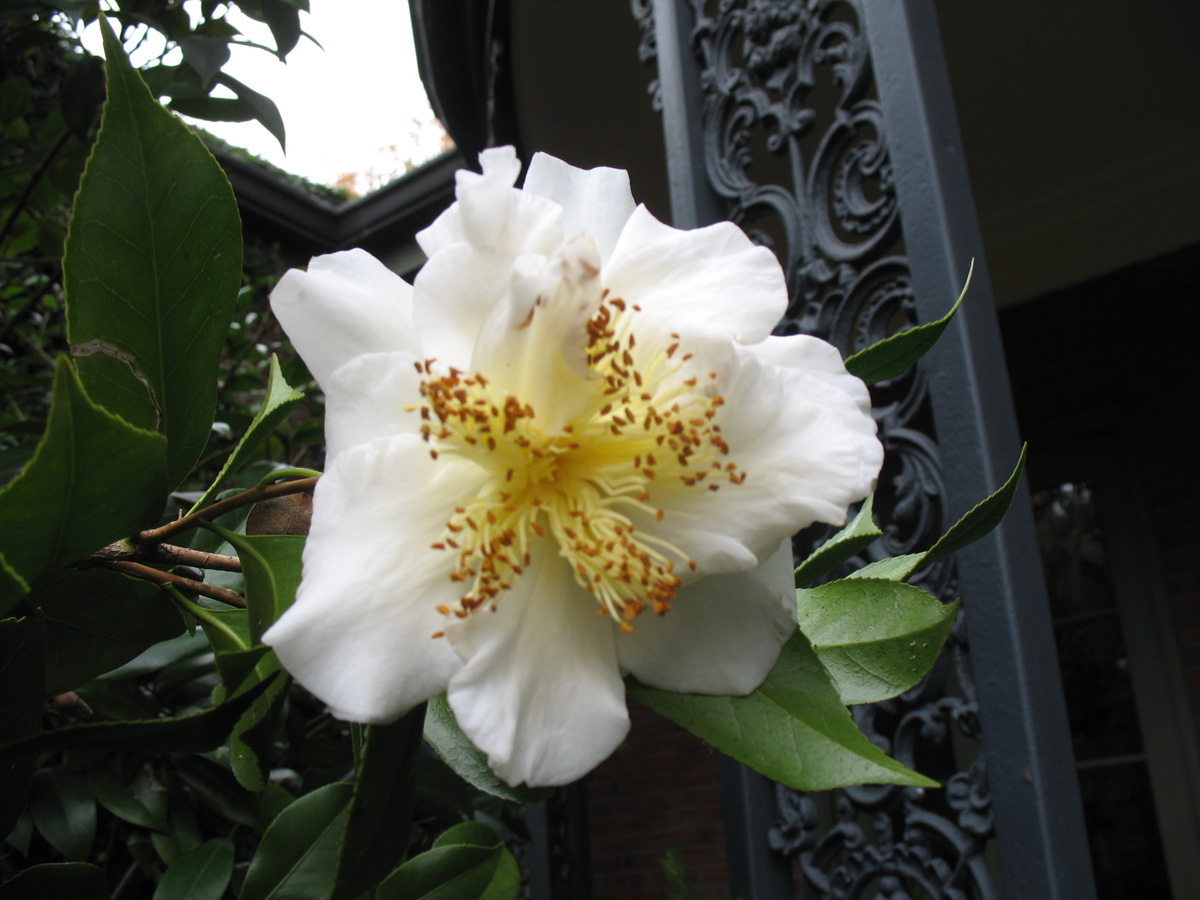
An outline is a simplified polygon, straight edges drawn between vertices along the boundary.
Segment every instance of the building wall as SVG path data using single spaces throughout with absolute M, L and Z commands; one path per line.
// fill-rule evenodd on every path
M 729 897 L 717 752 L 671 722 L 631 700 L 632 729 L 625 743 L 586 780 L 594 900 L 725 900 Z M 683 880 L 681 884 L 668 875 L 667 854 L 677 855 Z

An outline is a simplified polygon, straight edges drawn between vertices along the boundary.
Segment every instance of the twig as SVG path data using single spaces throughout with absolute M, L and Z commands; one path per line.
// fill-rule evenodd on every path
M 313 477 L 265 486 L 251 489 L 223 500 L 162 526 L 140 533 L 133 542 L 139 546 L 146 544 L 157 544 L 174 535 L 197 527 L 200 521 L 213 519 L 233 510 L 267 499 L 306 491 L 314 487 L 319 478 Z
M 138 563 L 120 560 L 105 560 L 96 562 L 102 566 L 147 580 L 160 585 L 170 585 L 244 609 L 246 605 L 245 597 L 235 592 L 155 569 Z
M 65 144 L 72 134 L 69 130 L 64 130 L 55 143 L 51 146 L 19 196 L 0 230 L 0 246 L 4 243 L 15 224 L 17 219 L 37 184 L 46 173 L 52 161 Z
M 126 547 L 121 541 L 111 544 L 91 555 L 88 560 L 151 562 L 172 565 L 178 565 L 232 572 L 242 572 L 242 566 L 239 557 L 200 551 L 168 544 L 139 542 L 132 548 Z

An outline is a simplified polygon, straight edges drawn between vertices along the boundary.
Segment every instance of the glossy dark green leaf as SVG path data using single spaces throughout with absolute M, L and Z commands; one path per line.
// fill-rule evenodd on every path
M 47 841 L 69 859 L 82 860 L 89 857 L 96 830 L 96 804 L 84 776 L 69 768 L 55 767 L 39 770 L 33 777 L 29 797 L 29 806 L 35 827 Z
M 146 753 L 201 753 L 211 751 L 223 743 L 237 719 L 272 682 L 268 681 L 259 684 L 219 706 L 186 716 L 171 718 L 97 723 L 69 726 L 18 740 L 0 748 L 0 766 L 6 765 L 13 756 L 32 750 L 87 749 L 103 750 L 122 749 L 133 746 Z
M 38 617 L 0 620 L 0 699 L 0 745 L 9 743 L 35 735 L 40 731 L 45 701 L 44 682 L 44 622 Z M 0 833 L 7 835 L 20 817 L 36 765 L 36 751 L 31 750 L 0 760 Z
M 48 900 L 52 898 L 68 898 L 72 900 L 108 900 L 109 894 L 102 868 L 80 861 L 37 865 L 24 870 L 0 886 L 0 900 Z
M 809 584 L 848 560 L 874 542 L 882 533 L 873 521 L 873 494 L 866 498 L 856 516 L 840 531 L 813 551 L 809 556 L 795 571 L 795 586 L 799 588 Z
M 207 444 L 216 401 L 217 368 L 241 279 L 241 227 L 235 197 L 220 167 L 201 141 L 153 98 L 107 25 L 103 25 L 108 91 L 100 132 L 77 196 L 64 259 L 68 334 L 83 382 L 96 402 L 140 427 L 162 431 L 168 438 L 168 480 L 171 488 L 185 478 Z
M 450 829 L 435 842 L 432 849 L 411 859 L 379 886 L 375 900 L 482 900 L 493 896 L 490 890 L 498 874 L 505 883 L 511 880 L 511 870 L 506 865 L 501 872 L 501 861 L 507 853 L 503 843 L 487 825 L 479 822 L 467 822 Z M 494 895 L 498 898 L 506 894 L 500 891 Z
M 166 447 L 162 437 L 133 427 L 94 405 L 85 393 L 68 358 L 60 356 L 56 367 L 52 404 L 46 432 L 32 461 L 0 494 L 0 549 L 10 567 L 32 586 L 35 579 L 157 521 L 166 492 L 164 463 Z
M 168 833 L 153 832 L 150 836 L 152 843 L 161 860 L 169 865 L 177 858 L 200 846 L 203 839 L 200 825 L 189 796 L 183 790 L 175 790 L 168 801 Z
M 867 578 L 884 579 L 894 581 L 904 581 L 919 567 L 925 556 L 924 552 L 897 556 L 874 561 L 849 574 L 846 578 Z
M 224 819 L 249 827 L 256 828 L 260 825 L 257 800 L 254 795 L 241 787 L 228 769 L 205 757 L 198 755 L 176 757 L 174 764 L 174 771 L 199 801 Z
M 732 757 L 776 781 L 799 790 L 823 790 L 863 783 L 888 783 L 932 787 L 937 783 L 908 769 L 879 750 L 859 731 L 811 646 L 799 630 L 784 647 L 775 666 L 760 687 L 747 697 L 717 697 L 674 693 L 650 688 L 630 679 L 626 684 L 630 695 Z
M 249 866 L 238 900 L 284 900 L 288 898 L 326 898 L 332 892 L 338 856 L 353 793 L 351 784 L 333 783 L 299 798 L 280 813 L 267 829 Z
M 168 830 L 167 797 L 164 791 L 155 789 L 148 769 L 143 767 L 128 782 L 120 770 L 121 759 L 116 756 L 90 763 L 88 774 L 88 785 L 96 800 L 110 812 L 123 820 L 142 827 L 163 831 Z
M 134 659 L 151 646 L 184 633 L 184 621 L 159 587 L 103 568 L 80 571 L 64 571 L 60 577 L 47 579 L 35 586 L 29 601 L 40 607 L 46 620 L 46 692 L 56 694 L 75 688 L 92 678 L 110 671 Z
M 955 620 L 959 604 L 946 605 L 918 587 L 889 580 L 858 578 L 833 582 L 808 590 L 797 590 L 798 623 L 831 678 L 844 704 L 850 705 L 877 702 L 894 697 L 914 687 L 931 668 Z
M 25 809 L 7 835 L 5 843 L 23 856 L 28 856 L 33 834 L 33 827 L 32 818 Z M 23 793 L 20 802 L 24 804 L 25 797 Z
M 920 360 L 936 343 L 963 301 L 970 285 L 974 264 L 973 259 L 966 280 L 958 298 L 948 313 L 940 319 L 899 332 L 847 358 L 845 364 L 848 370 L 868 384 L 873 384 L 899 374 Z
M 183 53 L 185 63 L 195 70 L 203 86 L 213 83 L 217 74 L 230 58 L 230 49 L 228 40 L 219 37 L 197 34 L 192 34 L 179 41 L 179 46 Z
M 412 823 L 415 789 L 413 781 L 415 759 L 420 751 L 425 708 L 422 704 L 396 722 L 386 725 L 372 725 L 366 728 L 344 840 L 338 862 L 334 900 L 350 900 L 370 890 L 402 862 L 406 854 Z
M 102 60 L 88 53 L 76 59 L 64 77 L 61 90 L 62 113 L 67 125 L 80 141 L 88 141 L 89 133 L 104 100 L 104 77 Z
M 230 474 L 240 469 L 254 452 L 287 416 L 304 395 L 291 388 L 283 377 L 277 357 L 272 353 L 265 396 L 255 417 L 212 484 L 192 508 L 192 512 L 211 503 L 213 497 Z
M 937 561 L 981 538 L 991 531 L 1000 523 L 1010 507 L 1016 492 L 1026 458 L 1027 446 L 1023 445 L 1017 464 L 1004 485 L 969 511 L 936 542 L 924 556 L 920 565 L 925 566 Z
M 231 732 L 229 747 L 231 767 L 238 782 L 249 791 L 258 792 L 265 788 L 270 773 L 274 744 L 282 726 L 283 710 L 291 680 L 285 674 L 281 677 L 273 677 L 282 670 L 275 652 L 270 651 L 261 658 L 254 668 L 254 677 L 259 680 L 273 679 L 271 686 L 263 692 L 239 719 Z
M 428 701 L 424 727 L 425 738 L 441 759 L 462 778 L 477 789 L 502 799 L 522 804 L 540 802 L 551 796 L 552 790 L 544 788 L 512 787 L 493 773 L 487 763 L 486 755 L 479 751 L 461 730 L 443 692 Z
M 106 674 L 101 678 L 116 680 L 135 678 L 171 667 L 185 660 L 204 654 L 210 650 L 209 642 L 201 633 L 182 635 L 152 646 L 130 662 Z
M 231 122 L 241 122 L 250 121 L 256 118 L 254 111 L 249 104 L 238 98 L 203 96 L 194 97 L 188 96 L 181 96 L 171 100 L 167 108 L 181 115 L 208 121 Z
M 251 637 L 255 643 L 261 642 L 262 635 L 294 601 L 301 574 L 301 559 L 305 538 L 297 535 L 244 535 L 235 533 L 212 523 L 204 523 L 205 527 L 219 534 L 234 547 L 242 564 Z
M 0 554 L 0 610 L 5 611 L 11 610 L 14 605 L 29 592 L 29 585 L 16 571 L 11 568 L 3 554 Z
M 278 140 L 282 149 L 286 149 L 285 127 L 277 106 L 270 98 L 255 91 L 223 71 L 217 77 L 217 82 L 230 90 L 253 110 L 255 118 Z
M 226 839 L 214 839 L 206 842 L 199 847 L 175 859 L 168 867 L 154 893 L 153 900 L 219 900 L 223 896 L 232 876 L 235 858 L 234 844 Z
M 262 0 L 262 14 L 270 28 L 277 45 L 278 56 L 281 60 L 296 46 L 302 33 L 299 18 L 299 11 L 295 6 L 281 0 Z

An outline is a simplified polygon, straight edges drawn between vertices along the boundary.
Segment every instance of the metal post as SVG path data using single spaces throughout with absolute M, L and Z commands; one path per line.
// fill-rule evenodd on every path
M 952 513 L 961 513 L 1003 482 L 1017 457 L 1019 441 L 984 255 L 935 14 L 930 0 L 869 0 L 861 5 L 885 121 L 918 309 L 923 321 L 940 317 L 959 290 L 971 258 L 977 262 L 969 300 L 928 360 L 934 413 Z M 960 555 L 958 568 L 969 611 L 967 618 L 995 815 L 1005 894 L 1015 900 L 1091 898 L 1095 892 L 1048 608 L 1027 492 L 1023 490 L 1002 528 Z

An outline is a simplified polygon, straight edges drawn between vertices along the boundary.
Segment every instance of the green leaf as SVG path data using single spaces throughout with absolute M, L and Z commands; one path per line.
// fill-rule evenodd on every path
M 276 354 L 271 354 L 267 389 L 262 404 L 250 425 L 212 484 L 189 512 L 194 511 L 210 504 L 214 496 L 229 475 L 239 469 L 262 443 L 287 416 L 304 395 L 291 388 L 283 377 Z
M 861 578 L 838 581 L 808 590 L 797 590 L 798 624 L 829 674 L 843 702 L 850 705 L 882 701 L 901 694 L 916 685 L 931 668 L 955 620 L 959 604 L 945 605 L 922 589 L 895 581 Z
M 29 585 L 8 563 L 4 555 L 0 552 L 0 610 L 5 611 L 11 610 L 13 606 L 29 592 Z
M 249 866 L 238 900 L 276 900 L 328 897 L 333 888 L 335 869 L 353 792 L 350 784 L 334 783 L 301 797 L 283 810 L 267 829 Z
M 255 797 L 241 787 L 228 769 L 203 756 L 197 755 L 178 756 L 174 762 L 175 772 L 200 802 L 215 812 L 223 819 L 256 829 L 260 826 L 259 807 Z
M 275 740 L 282 726 L 284 704 L 291 681 L 290 676 L 274 677 L 282 668 L 274 650 L 263 655 L 254 668 L 252 677 L 260 681 L 272 678 L 272 683 L 239 719 L 230 735 L 229 747 L 231 767 L 235 777 L 244 788 L 257 793 L 265 788 L 269 777 Z
M 432 849 L 413 858 L 380 885 L 375 900 L 478 900 L 516 896 L 516 890 L 509 894 L 506 889 L 511 883 L 515 860 L 511 866 L 501 864 L 508 852 L 491 828 L 481 822 L 467 822 L 450 829 L 435 842 Z M 493 891 L 493 885 L 498 881 L 498 889 Z
M 490 883 L 480 900 L 516 900 L 521 891 L 521 873 L 515 858 L 506 847 L 501 852 L 499 861 Z
M 35 825 L 44 838 L 67 858 L 81 860 L 89 857 L 96 830 L 96 805 L 85 778 L 74 770 L 62 767 L 39 770 L 34 776 L 30 790 L 29 807 Z
M 90 139 L 89 132 L 104 99 L 104 87 L 103 64 L 101 60 L 89 54 L 85 54 L 76 59 L 64 77 L 60 93 L 63 118 L 73 134 L 85 143 Z
M 899 332 L 853 355 L 845 360 L 846 369 L 870 385 L 899 374 L 922 358 L 936 343 L 963 301 L 970 285 L 974 267 L 973 259 L 965 283 L 957 300 L 948 313 L 940 319 Z
M 202 96 L 181 96 L 172 99 L 168 105 L 170 110 L 180 115 L 207 121 L 242 122 L 255 120 L 254 110 L 247 103 L 237 98 Z
M 75 749 L 118 750 L 134 746 L 145 753 L 201 753 L 211 751 L 223 743 L 237 719 L 272 682 L 268 681 L 259 684 L 222 704 L 199 713 L 173 718 L 107 722 L 69 726 L 14 741 L 0 748 L 0 766 L 7 765 L 10 758 L 28 751 Z
M 198 75 L 203 86 L 212 84 L 217 74 L 230 58 L 229 39 L 198 34 L 193 34 L 180 40 L 178 45 L 183 54 L 185 63 L 191 67 Z
M 884 579 L 894 581 L 904 581 L 919 567 L 925 555 L 924 553 L 914 553 L 874 561 L 851 573 L 846 577 L 852 579 L 863 578 Z
M 338 862 L 334 900 L 351 900 L 373 888 L 405 859 L 412 824 L 415 788 L 413 778 L 415 761 L 420 751 L 425 710 L 422 704 L 396 722 L 386 725 L 372 725 L 366 728 L 344 840 Z
M 253 110 L 254 116 L 279 142 L 282 149 L 286 149 L 284 123 L 276 105 L 271 99 L 255 91 L 222 71 L 217 77 L 217 82 L 234 92 L 236 96 Z
M 795 586 L 799 588 L 811 583 L 843 563 L 875 541 L 882 533 L 873 521 L 873 494 L 866 498 L 855 518 L 836 534 L 813 551 L 795 571 Z
M 154 788 L 148 768 L 142 767 L 128 783 L 119 770 L 120 759 L 116 757 L 90 765 L 88 773 L 88 784 L 93 795 L 99 803 L 116 816 L 135 825 L 160 831 L 168 830 L 167 809 L 167 798 L 165 792 Z
M 629 694 L 723 752 L 776 781 L 799 790 L 823 790 L 864 783 L 892 783 L 933 788 L 937 783 L 908 769 L 879 750 L 858 730 L 811 646 L 799 630 L 784 647 L 774 668 L 760 687 L 747 697 L 722 697 L 678 694 L 647 687 L 630 678 L 626 683 Z
M 236 533 L 210 522 L 201 521 L 203 526 L 218 534 L 234 547 L 242 564 L 251 638 L 256 644 L 261 642 L 262 634 L 293 604 L 301 573 L 301 556 L 306 538 L 298 535 L 245 535 Z
M 38 616 L 25 618 L 0 620 L 0 683 L 4 689 L 0 693 L 0 746 L 37 734 L 41 728 L 45 700 L 44 683 L 44 623 Z M 32 776 L 36 768 L 36 751 L 28 750 L 0 761 L 0 832 L 7 835 L 21 816 Z
M 296 46 L 302 33 L 299 18 L 299 10 L 294 6 L 281 0 L 262 0 L 262 14 L 270 28 L 277 45 L 277 55 L 281 60 Z
M 68 334 L 82 379 L 95 401 L 135 425 L 160 431 L 168 438 L 167 474 L 170 489 L 187 476 L 207 443 L 216 403 L 217 369 L 241 280 L 241 226 L 233 190 L 212 155 L 179 119 L 161 107 L 124 56 L 119 42 L 105 23 L 101 28 L 105 45 L 108 94 L 98 138 L 82 179 L 67 240 L 64 264 Z
M 220 900 L 232 877 L 234 864 L 234 844 L 226 839 L 213 839 L 206 842 L 194 850 L 175 859 L 166 870 L 153 895 L 153 900 Z
M 0 887 L 0 900 L 46 900 L 50 898 L 69 898 L 73 900 L 108 900 L 109 894 L 102 869 L 91 864 L 79 862 L 66 862 L 33 866 L 20 872 Z
M 51 408 L 45 434 L 31 462 L 0 494 L 0 549 L 10 567 L 30 585 L 43 573 L 71 562 L 157 521 L 166 493 L 164 463 L 166 448 L 162 437 L 133 427 L 93 404 L 84 392 L 69 359 L 61 357 L 57 360 Z
M 487 763 L 486 755 L 477 749 L 459 727 L 444 693 L 429 699 L 424 726 L 424 737 L 442 760 L 462 778 L 477 789 L 505 800 L 523 804 L 540 802 L 552 795 L 552 789 L 544 788 L 512 787 L 493 773 Z
M 46 620 L 46 693 L 57 694 L 75 688 L 96 676 L 106 673 L 134 659 L 149 647 L 183 633 L 184 621 L 159 588 L 147 582 L 104 569 L 90 569 L 81 571 L 64 571 L 61 577 L 45 580 L 36 585 L 29 600 L 40 607 Z
M 28 857 L 30 844 L 33 836 L 33 820 L 26 809 L 18 818 L 15 824 L 9 832 L 5 840 L 6 844 L 16 850 L 23 856 Z M 24 804 L 24 791 L 21 797 L 21 803 Z
M 943 558 L 983 537 L 1000 523 L 1010 507 L 1016 491 L 1026 458 L 1027 445 L 1023 445 L 1018 461 L 1012 473 L 1001 488 L 970 510 L 953 526 L 925 553 L 921 565 L 926 566 Z

